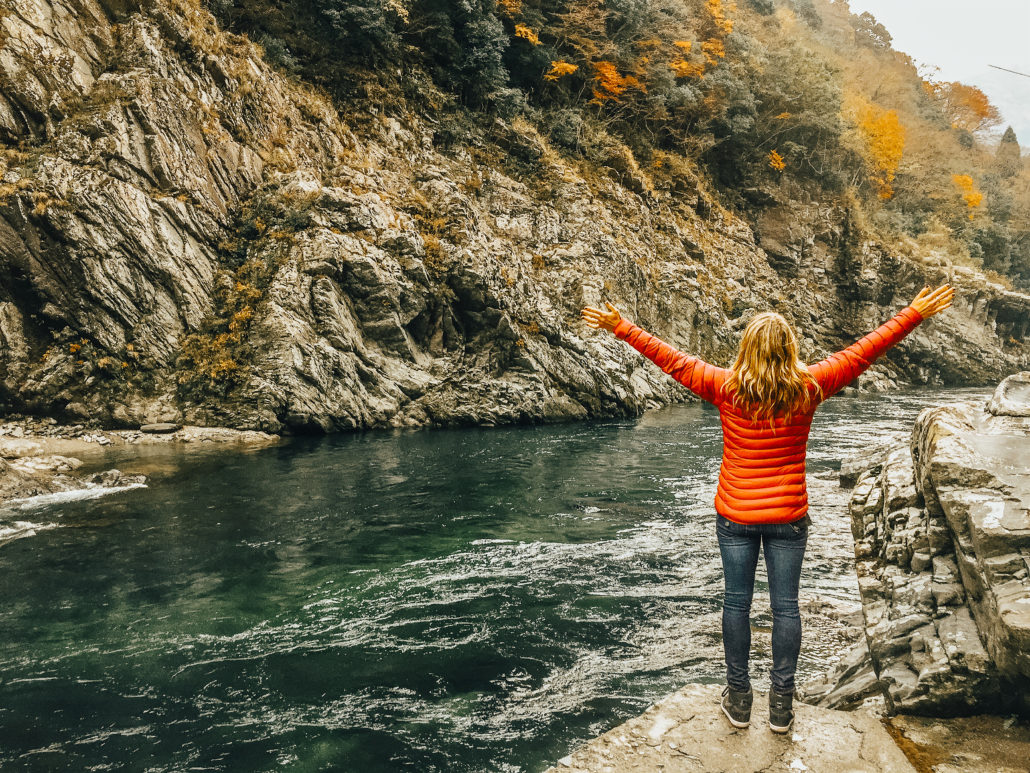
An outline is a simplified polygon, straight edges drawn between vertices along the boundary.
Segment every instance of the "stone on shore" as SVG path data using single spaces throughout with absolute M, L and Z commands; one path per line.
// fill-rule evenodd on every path
M 140 431 L 146 433 L 165 433 L 174 432 L 181 429 L 182 425 L 168 422 L 145 424 L 140 426 Z
M 755 692 L 750 728 L 737 730 L 730 725 L 720 709 L 721 686 L 689 684 L 648 709 L 645 713 L 586 743 L 545 773 L 602 773 L 716 771 L 757 773 L 763 771 L 831 771 L 904 773 L 915 770 L 878 719 L 863 711 L 845 712 L 795 703 L 796 718 L 791 732 L 782 735 L 773 733 L 768 726 L 767 694 Z

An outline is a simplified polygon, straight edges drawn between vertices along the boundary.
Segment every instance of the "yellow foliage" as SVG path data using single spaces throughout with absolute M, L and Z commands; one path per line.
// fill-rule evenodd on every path
M 792 114 L 789 112 L 783 112 L 775 117 L 775 120 L 785 120 L 790 118 Z
M 497 0 L 497 5 L 501 8 L 502 12 L 510 18 L 512 18 L 521 13 L 522 9 L 522 4 L 521 0 Z
M 409 19 L 409 13 L 407 7 L 403 4 L 402 0 L 386 0 L 386 5 L 397 14 L 401 21 L 407 23 Z M 518 4 L 521 5 L 521 0 L 517 0 Z
M 229 324 L 229 329 L 234 332 L 242 329 L 245 324 L 253 315 L 253 310 L 248 306 L 233 314 L 233 315 Z
M 859 120 L 859 127 L 865 140 L 869 162 L 873 170 L 871 178 L 878 188 L 878 194 L 881 199 L 890 199 L 894 194 L 892 184 L 904 152 L 906 129 L 900 122 L 895 110 L 885 110 L 869 102 L 862 111 Z
M 718 58 L 725 58 L 725 50 L 722 40 L 716 38 L 712 38 L 703 42 L 701 48 L 709 65 L 716 65 L 718 62 Z
M 692 45 L 692 41 L 678 40 L 673 42 L 673 45 L 681 49 L 685 53 L 691 52 Z
M 775 170 L 781 172 L 785 169 L 786 165 L 785 161 L 775 148 L 769 152 L 768 160 L 769 166 Z
M 677 77 L 703 77 L 705 70 L 705 63 L 692 63 L 682 58 L 674 60 L 669 63 L 670 68 L 674 71 Z
M 553 81 L 577 71 L 580 66 L 561 60 L 556 60 L 551 62 L 551 70 L 544 75 L 544 79 Z
M 969 210 L 969 218 L 973 219 L 973 210 L 981 206 L 984 197 L 982 193 L 976 189 L 975 183 L 972 177 L 968 175 L 952 174 L 952 182 L 961 190 L 963 199 Z
M 733 21 L 726 18 L 722 4 L 722 0 L 707 0 L 707 8 L 714 24 L 723 35 L 727 35 L 731 33 L 733 28 Z
M 601 104 L 605 101 L 612 101 L 619 102 L 622 94 L 630 87 L 646 90 L 644 86 L 636 77 L 629 75 L 624 76 L 620 75 L 614 63 L 609 61 L 592 62 L 595 73 L 595 80 L 597 85 L 593 90 L 593 98 L 590 103 Z
M 515 24 L 515 36 L 525 39 L 533 45 L 540 45 L 541 42 L 535 32 L 526 26 L 521 24 Z

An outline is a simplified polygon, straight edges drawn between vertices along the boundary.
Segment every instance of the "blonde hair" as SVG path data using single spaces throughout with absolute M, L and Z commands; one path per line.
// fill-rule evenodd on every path
M 733 391 L 733 404 L 757 420 L 767 418 L 772 429 L 775 414 L 783 414 L 788 421 L 797 412 L 807 412 L 822 396 L 821 387 L 799 357 L 798 343 L 794 330 L 785 318 L 777 312 L 767 311 L 756 314 L 748 323 L 742 335 L 737 356 L 723 387 L 724 396 Z M 815 385 L 815 395 L 807 388 L 810 383 Z

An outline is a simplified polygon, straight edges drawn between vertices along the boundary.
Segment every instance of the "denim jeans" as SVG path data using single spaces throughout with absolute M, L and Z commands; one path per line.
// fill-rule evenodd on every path
M 751 638 L 750 613 L 759 548 L 763 545 L 769 583 L 770 598 L 773 617 L 771 682 L 773 690 L 783 694 L 793 692 L 796 667 L 800 648 L 801 630 L 798 596 L 801 567 L 806 547 L 810 520 L 807 515 L 791 523 L 773 524 L 739 524 L 717 514 L 717 532 L 724 573 L 725 589 L 722 623 L 728 685 L 735 690 L 747 692 L 750 688 L 749 661 Z

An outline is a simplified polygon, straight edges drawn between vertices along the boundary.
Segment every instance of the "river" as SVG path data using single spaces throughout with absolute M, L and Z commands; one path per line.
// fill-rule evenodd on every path
M 148 486 L 89 500 L 45 502 L 0 516 L 36 523 L 36 534 L 0 546 L 0 768 L 5 770 L 298 771 L 540 771 L 581 742 L 628 719 L 686 682 L 722 682 L 720 606 L 722 583 L 712 508 L 722 438 L 715 408 L 697 403 L 654 410 L 637 419 L 514 427 L 372 432 L 293 440 L 278 447 L 255 450 L 136 448 L 120 469 L 149 474 Z M 802 603 L 858 608 L 846 492 L 836 484 L 839 460 L 893 435 L 906 437 L 922 407 L 990 396 L 986 389 L 905 389 L 890 394 L 836 397 L 817 410 L 809 443 L 808 480 L 812 529 L 802 582 Z M 843 627 L 828 616 L 807 614 L 798 681 L 824 670 L 841 655 Z M 770 616 L 761 561 L 754 613 L 756 688 L 768 686 Z

